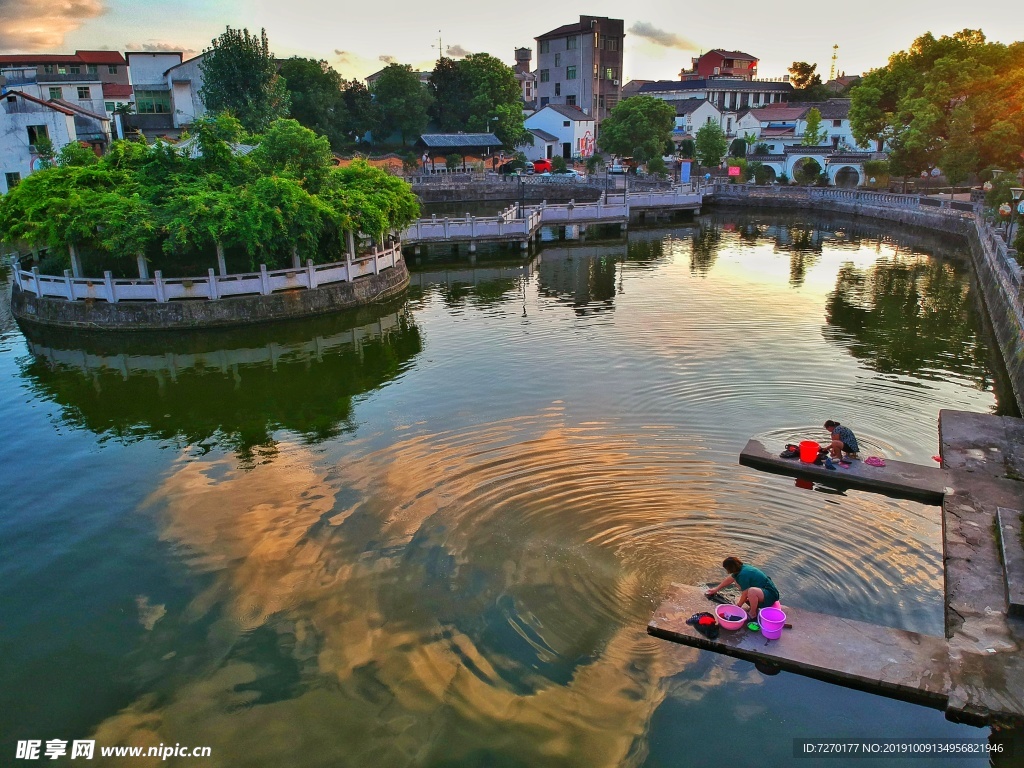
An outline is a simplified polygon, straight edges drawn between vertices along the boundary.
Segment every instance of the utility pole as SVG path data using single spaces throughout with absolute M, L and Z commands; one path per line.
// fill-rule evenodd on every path
M 837 70 L 838 44 L 833 44 L 833 53 L 831 62 L 831 66 L 829 79 L 833 81 L 836 77 Z
M 436 48 L 438 52 L 438 59 L 442 58 L 445 54 L 446 51 L 442 44 L 441 30 L 438 30 L 439 37 L 438 38 L 438 42 L 436 46 L 430 46 Z

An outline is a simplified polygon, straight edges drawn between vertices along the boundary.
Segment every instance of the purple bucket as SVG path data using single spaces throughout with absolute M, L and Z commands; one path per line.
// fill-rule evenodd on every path
M 786 615 L 782 610 L 772 607 L 760 609 L 758 616 L 758 620 L 761 627 L 761 632 L 766 639 L 777 639 L 781 637 L 786 620 Z

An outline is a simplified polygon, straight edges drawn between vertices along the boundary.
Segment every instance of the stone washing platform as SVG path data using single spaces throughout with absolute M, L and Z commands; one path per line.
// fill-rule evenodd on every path
M 860 461 L 837 471 L 778 457 L 757 440 L 750 440 L 740 456 L 740 464 L 772 472 L 811 479 L 836 487 L 855 488 L 940 505 L 943 534 L 945 638 L 936 638 L 808 612 L 787 605 L 794 628 L 766 646 L 763 638 L 736 636 L 724 630 L 713 644 L 683 622 L 695 612 L 714 609 L 697 588 L 676 588 L 652 618 L 647 631 L 659 637 L 737 657 L 769 663 L 783 669 L 844 685 L 943 708 L 951 721 L 1024 728 L 1024 546 L 1021 535 L 1024 500 L 1024 419 L 942 410 L 939 419 L 941 469 L 887 460 L 885 467 L 871 467 Z
M 925 467 L 904 462 L 886 460 L 886 467 L 873 467 L 860 460 L 850 462 L 850 467 L 830 470 L 823 466 L 805 463 L 798 459 L 783 459 L 778 456 L 778 450 L 771 452 L 759 440 L 751 439 L 741 453 L 739 459 L 739 464 L 772 473 L 812 479 L 836 488 L 852 488 L 877 492 L 895 497 L 915 500 L 930 504 L 941 504 L 949 483 L 949 474 L 937 467 Z
M 768 640 L 760 633 L 743 628 L 733 631 L 721 629 L 717 640 L 709 640 L 685 622 L 693 614 L 703 611 L 714 612 L 715 604 L 705 597 L 702 588 L 673 584 L 670 594 L 657 610 L 648 625 L 649 634 L 686 645 L 716 652 L 845 686 L 869 691 L 945 710 L 949 688 L 948 657 L 945 639 L 812 612 L 785 605 L 787 621 L 794 629 L 786 629 L 779 640 Z

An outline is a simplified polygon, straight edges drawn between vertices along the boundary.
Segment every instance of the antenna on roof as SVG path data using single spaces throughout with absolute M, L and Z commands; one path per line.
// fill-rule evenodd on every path
M 439 36 L 437 45 L 435 46 L 432 45 L 431 47 L 436 47 L 438 51 L 438 57 L 440 58 L 444 56 L 447 51 L 442 45 L 441 29 L 438 32 Z M 450 49 L 450 46 L 447 47 Z
M 837 68 L 838 44 L 834 44 L 833 49 L 833 53 L 831 63 L 830 73 L 829 80 L 835 80 Z

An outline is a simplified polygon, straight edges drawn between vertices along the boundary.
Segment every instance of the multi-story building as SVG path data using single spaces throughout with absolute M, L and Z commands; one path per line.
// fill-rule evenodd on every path
M 515 53 L 515 63 L 513 70 L 517 81 L 520 85 L 525 109 L 535 109 L 537 74 L 531 70 L 532 52 L 531 48 L 516 48 Z
M 698 80 L 721 75 L 741 78 L 747 80 L 756 79 L 758 59 L 748 54 L 736 51 L 726 51 L 719 49 L 715 49 L 692 59 L 692 70 L 683 69 L 680 73 L 680 80 Z
M 71 142 L 86 142 L 99 153 L 110 140 L 109 118 L 104 114 L 94 113 L 62 99 L 45 100 L 18 90 L 7 88 L 0 100 L 0 193 L 5 193 L 34 171 L 42 167 L 45 151 L 42 145 L 46 141 L 55 153 Z
M 199 93 L 204 83 L 200 64 L 205 53 L 183 62 L 183 52 L 127 52 L 126 56 L 129 61 L 136 102 L 135 114 L 130 117 L 130 124 L 146 133 L 173 132 L 205 115 L 206 110 Z
M 79 50 L 72 54 L 22 54 L 0 55 L 0 75 L 5 79 L 4 88 L 14 89 L 45 101 L 59 99 L 73 104 L 89 112 L 111 115 L 117 106 L 133 100 L 127 61 L 118 51 L 85 51 Z
M 537 37 L 538 52 L 537 77 L 537 107 L 542 108 L 547 105 L 560 105 L 575 106 L 594 118 L 599 129 L 600 121 L 605 118 L 621 99 L 624 26 L 622 19 L 581 15 L 578 23 L 561 26 Z
M 556 104 L 550 104 L 541 108 L 524 120 L 524 127 L 528 130 L 542 132 L 535 135 L 542 141 L 545 149 L 546 160 L 557 154 L 567 159 L 588 157 L 594 153 L 596 128 L 595 119 L 576 106 Z M 531 159 L 542 159 L 528 152 L 527 156 Z

